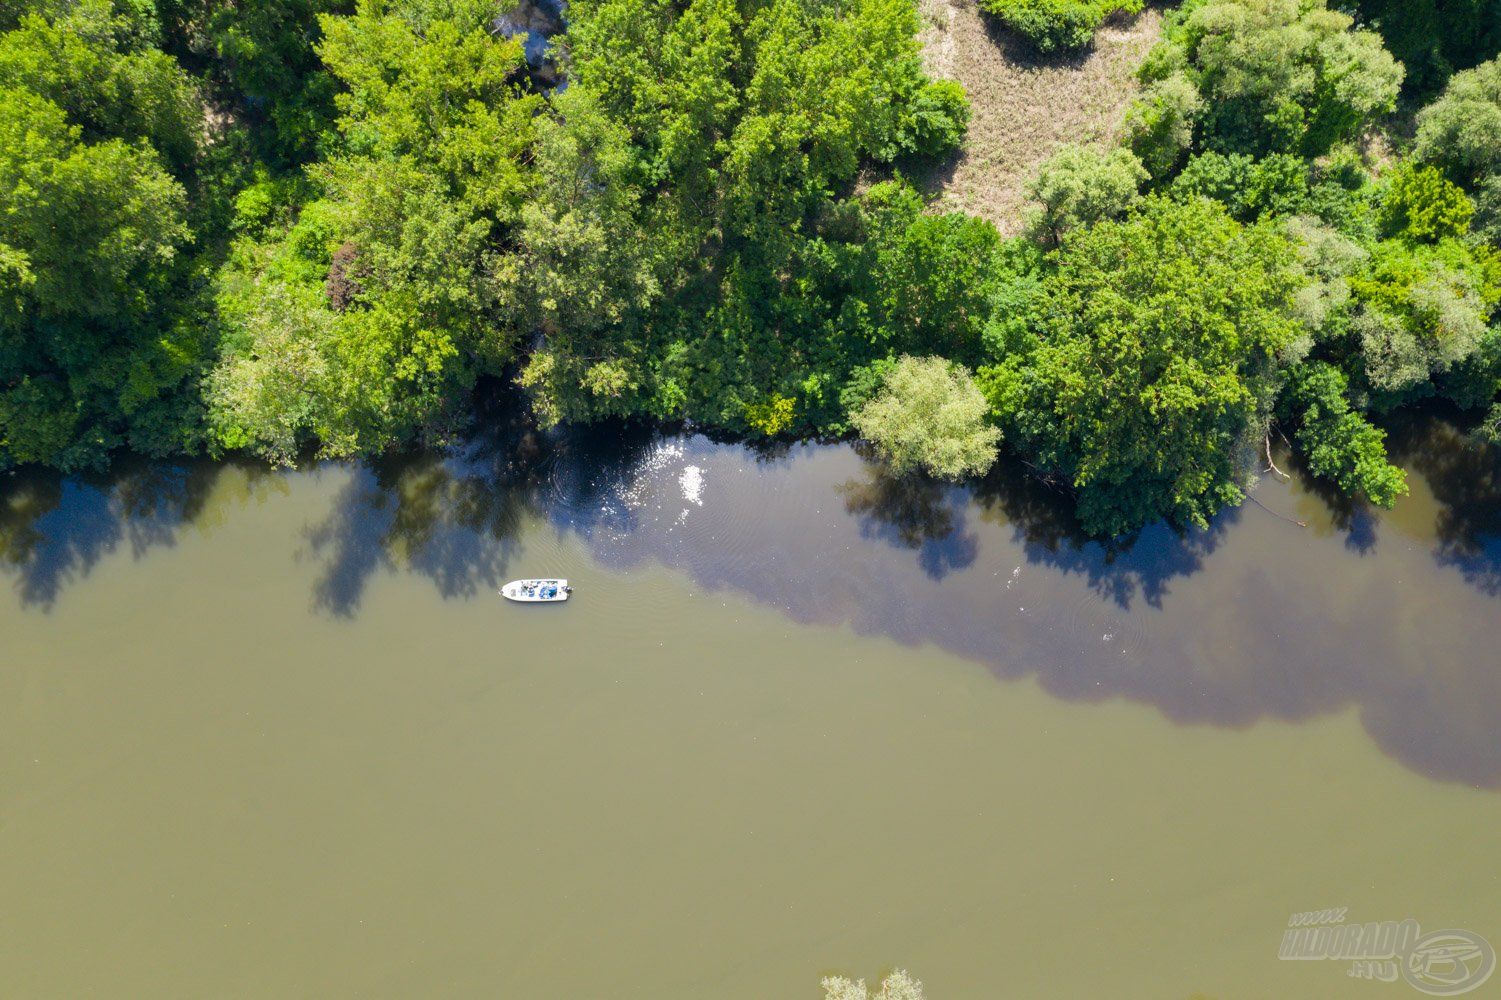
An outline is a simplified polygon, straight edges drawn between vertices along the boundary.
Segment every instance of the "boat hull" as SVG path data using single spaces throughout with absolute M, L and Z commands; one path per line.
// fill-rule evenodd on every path
M 520 603 L 556 603 L 568 600 L 571 590 L 566 579 L 531 579 L 511 581 L 501 588 L 500 594 L 508 600 Z

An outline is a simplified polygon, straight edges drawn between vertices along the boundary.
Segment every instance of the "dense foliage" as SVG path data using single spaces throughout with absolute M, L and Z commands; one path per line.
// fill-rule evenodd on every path
M 164 30 L 164 47 L 200 72 L 204 87 L 237 116 L 258 126 L 252 133 L 264 155 L 277 162 L 310 158 L 333 119 L 337 82 L 316 54 L 322 15 L 352 13 L 355 0 L 260 0 L 230 4 L 211 0 L 157 0 Z
M 1387 48 L 1407 69 L 1409 82 L 1426 93 L 1439 88 L 1455 70 L 1466 69 L 1495 56 L 1501 49 L 1501 0 L 1355 0 L 1350 6 L 1383 37 Z
M 700 0 L 686 5 L 620 0 L 593 0 L 573 6 L 569 45 L 574 82 L 554 104 L 550 153 L 538 162 L 543 184 L 522 240 L 531 251 L 533 277 L 544 289 L 536 321 L 549 335 L 521 376 L 547 421 L 644 412 L 663 419 L 684 418 L 770 434 L 843 424 L 839 392 L 851 369 L 897 351 L 973 352 L 978 337 L 963 301 L 983 296 L 984 263 L 997 241 L 994 231 L 970 218 L 926 218 L 917 194 L 899 185 L 879 185 L 861 197 L 847 194 L 862 166 L 948 150 L 962 134 L 966 105 L 955 85 L 929 82 L 920 69 L 915 8 L 906 0 L 860 0 L 840 8 L 793 0 L 745 4 Z
M 1042 53 L 1081 49 L 1090 45 L 1099 26 L 1113 14 L 1135 14 L 1142 10 L 1145 0 L 981 0 L 980 6 Z
M 288 462 L 309 442 L 329 457 L 373 452 L 419 434 L 439 432 L 480 374 L 500 372 L 517 343 L 515 257 L 508 245 L 533 179 L 528 161 L 541 99 L 514 81 L 522 60 L 521 42 L 497 39 L 488 29 L 486 5 L 474 4 L 468 14 L 425 23 L 420 9 L 401 10 L 378 0 L 362 0 L 354 16 L 324 19 L 323 61 L 345 86 L 338 96 L 339 153 L 306 172 L 295 212 L 265 218 L 260 214 L 275 197 L 252 185 L 241 197 L 238 224 L 243 232 L 219 278 L 223 357 L 205 381 L 210 433 L 219 447 L 246 448 Z
M 1149 87 L 1133 121 L 1132 144 L 1139 156 L 1161 176 L 1189 150 L 1264 156 L 1275 152 L 1319 156 L 1393 107 L 1403 78 L 1403 69 L 1382 46 L 1379 35 L 1352 27 L 1352 18 L 1309 0 L 1189 0 L 1166 16 L 1163 41 L 1150 55 L 1140 74 Z
M 177 63 L 150 45 L 158 26 L 145 15 L 115 11 L 106 0 L 59 1 L 20 8 L 0 46 L 0 331 L 0 463 L 39 462 L 70 469 L 96 464 L 122 444 L 158 454 L 193 445 L 192 402 L 184 382 L 207 347 L 177 293 L 191 280 L 189 191 L 200 183 L 200 113 L 195 83 Z
M 1125 220 L 1102 222 L 1071 237 L 1044 284 L 1045 317 L 1030 343 L 987 371 L 988 389 L 1003 427 L 1049 467 L 1059 469 L 1079 492 L 1080 521 L 1101 535 L 1129 531 L 1162 514 L 1201 525 L 1221 507 L 1239 503 L 1243 451 L 1256 443 L 1248 439 L 1272 408 L 1281 368 L 1296 358 L 1299 333 L 1292 306 L 1301 281 L 1291 244 L 1269 224 L 1241 227 L 1217 204 L 1200 197 L 1179 203 L 1154 196 Z
M 1486 0 L 1438 6 L 1314 0 L 1189 0 L 1168 11 L 1119 148 L 1060 146 L 1027 186 L 1033 209 L 1019 237 L 961 212 L 939 213 L 907 179 L 962 144 L 970 115 L 962 87 L 924 72 L 913 0 L 576 0 L 554 50 L 560 88 L 500 29 L 507 6 L 494 0 L 0 0 L 0 469 L 33 462 L 70 470 L 101 466 L 114 453 L 248 452 L 276 462 L 371 454 L 451 434 L 483 379 L 519 385 L 542 424 L 638 416 L 757 436 L 861 434 L 893 469 L 953 477 L 981 473 L 1003 446 L 1076 495 L 1082 524 L 1099 535 L 1130 531 L 1158 517 L 1198 525 L 1239 500 L 1280 437 L 1337 489 L 1389 506 L 1407 487 L 1387 456 L 1381 422 L 1396 409 L 1433 398 L 1471 414 L 1478 433 L 1501 436 L 1501 73 Z M 1140 5 L 1079 0 L 996 0 L 989 9 L 1043 51 L 1085 45 L 1104 16 Z M 1397 104 L 1405 80 L 1416 135 L 1386 135 L 1387 156 L 1365 141 Z

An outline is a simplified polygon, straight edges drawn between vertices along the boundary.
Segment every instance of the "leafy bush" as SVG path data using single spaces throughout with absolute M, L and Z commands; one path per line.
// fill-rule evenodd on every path
M 1388 181 L 1382 208 L 1382 224 L 1386 235 L 1430 243 L 1460 236 L 1467 232 L 1476 206 L 1461 189 L 1447 180 L 1434 167 L 1418 167 L 1405 162 L 1394 171 Z
M 995 460 L 1001 432 L 986 422 L 988 403 L 965 368 L 939 357 L 916 358 L 904 355 L 886 374 L 879 391 L 849 417 L 861 436 L 872 442 L 895 474 L 904 474 L 920 468 L 937 477 L 956 479 L 986 471 Z
M 1194 83 L 1184 73 L 1175 73 L 1148 84 L 1139 98 L 1127 110 L 1126 127 L 1130 147 L 1153 178 L 1164 178 L 1174 170 L 1192 145 L 1195 125 L 1204 110 L 1204 101 Z
M 1106 18 L 1116 13 L 1136 14 L 1142 10 L 1144 0 L 981 0 L 982 8 L 995 16 L 1008 28 L 1024 38 L 1041 53 L 1081 49 L 1091 44 L 1095 33 Z
M 963 140 L 970 117 L 970 107 L 963 87 L 958 81 L 942 79 L 929 82 L 916 90 L 907 107 L 901 129 L 902 133 L 900 144 L 904 152 L 921 156 L 940 156 L 957 149 Z
M 1303 207 L 1308 195 L 1308 164 L 1300 157 L 1284 154 L 1274 154 L 1258 160 L 1243 154 L 1224 154 L 1209 152 L 1194 157 L 1172 184 L 1171 191 L 1178 198 L 1206 197 L 1223 203 L 1238 220 L 1248 222 L 1266 215 L 1286 215 L 1298 213 Z
M 777 393 L 772 393 L 765 399 L 746 405 L 746 421 L 752 431 L 767 437 L 774 437 L 793 427 L 795 416 L 795 400 Z

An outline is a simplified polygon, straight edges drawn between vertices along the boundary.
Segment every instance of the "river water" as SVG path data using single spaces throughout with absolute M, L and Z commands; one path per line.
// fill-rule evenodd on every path
M 1418 919 L 1424 928 L 1468 928 L 1501 946 L 1501 636 L 1501 467 L 1439 420 L 1426 418 L 1395 434 L 1414 492 L 1388 515 L 1339 504 L 1305 482 L 1264 478 L 1252 503 L 1187 536 L 1157 527 L 1114 549 L 1080 540 L 1057 493 L 1009 468 L 971 490 L 889 481 L 848 445 L 766 449 L 624 429 L 552 438 L 508 426 L 446 453 L 282 473 L 239 464 L 127 464 L 106 478 L 0 477 L 0 807 L 0 992 L 17 996 L 817 997 L 820 975 L 910 968 L 934 1000 L 989 997 L 1381 997 L 1421 993 L 1347 976 L 1349 962 L 1277 960 L 1290 914 L 1346 906 L 1351 921 Z M 577 590 L 565 606 L 509 606 L 495 592 L 509 577 L 566 574 Z

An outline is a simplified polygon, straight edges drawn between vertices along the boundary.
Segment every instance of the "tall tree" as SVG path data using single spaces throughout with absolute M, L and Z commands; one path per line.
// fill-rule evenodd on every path
M 176 63 L 146 45 L 153 28 L 149 20 L 125 18 L 103 0 L 84 0 L 75 4 L 46 4 L 13 17 L 13 29 L 0 34 L 0 364 L 0 467 L 19 462 L 41 462 L 69 469 L 101 464 L 112 449 L 127 443 L 151 452 L 175 451 L 191 443 L 191 404 L 179 395 L 201 352 L 201 332 L 172 313 L 183 251 L 189 241 L 185 179 L 191 179 L 202 124 L 194 87 Z
M 1240 502 L 1250 460 L 1272 408 L 1282 370 L 1299 339 L 1293 299 L 1302 282 L 1291 244 L 1268 224 L 1241 226 L 1215 202 L 1199 199 L 1180 204 L 1153 195 L 1125 220 L 1103 222 L 1067 237 L 1047 281 L 1048 319 L 1032 345 L 982 373 L 982 379 L 1007 438 L 1068 479 L 1078 492 L 1080 520 L 1090 532 L 1106 535 L 1127 532 L 1163 515 L 1181 524 L 1204 524 L 1220 508 Z

